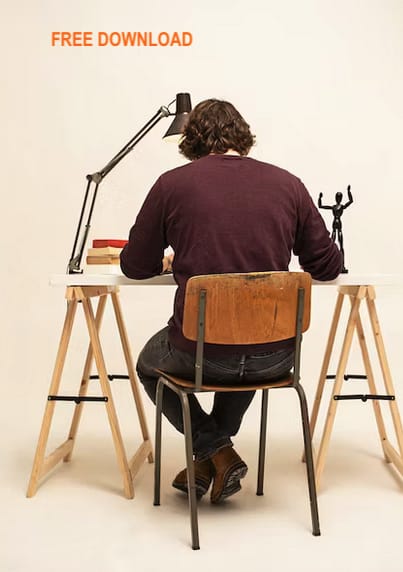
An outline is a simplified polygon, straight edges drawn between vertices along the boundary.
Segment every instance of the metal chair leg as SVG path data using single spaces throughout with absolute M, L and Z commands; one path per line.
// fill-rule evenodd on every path
M 266 447 L 267 426 L 268 406 L 269 389 L 263 389 L 262 392 L 261 415 L 260 431 L 259 446 L 258 469 L 257 492 L 255 493 L 259 496 L 263 496 L 264 471 L 265 467 Z
M 295 388 L 299 397 L 303 429 L 304 443 L 305 457 L 309 490 L 312 524 L 312 531 L 314 536 L 320 536 L 320 531 L 318 509 L 314 465 L 313 460 L 311 436 L 307 403 L 305 393 L 301 385 L 296 385 Z
M 162 433 L 162 409 L 163 393 L 165 385 L 160 377 L 157 387 L 156 396 L 156 422 L 155 445 L 154 481 L 154 506 L 160 506 L 161 463 L 161 449 L 162 443 L 161 439 Z
M 179 394 L 181 400 L 182 408 L 185 443 L 187 472 L 188 488 L 188 496 L 190 513 L 191 525 L 192 549 L 196 550 L 200 549 L 198 528 L 197 507 L 196 487 L 195 482 L 195 476 L 193 460 L 193 444 L 191 424 L 190 411 L 188 397 L 186 393 L 181 391 Z

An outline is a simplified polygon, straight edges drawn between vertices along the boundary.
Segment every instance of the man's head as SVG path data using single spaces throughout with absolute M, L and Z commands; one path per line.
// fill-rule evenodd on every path
M 338 204 L 340 204 L 342 200 L 343 194 L 341 192 L 337 192 L 335 196 L 336 202 Z
M 211 154 L 223 154 L 232 149 L 242 155 L 247 155 L 254 142 L 254 138 L 247 123 L 231 103 L 215 99 L 208 99 L 198 104 L 191 112 L 179 148 L 181 153 L 190 160 L 196 159 Z

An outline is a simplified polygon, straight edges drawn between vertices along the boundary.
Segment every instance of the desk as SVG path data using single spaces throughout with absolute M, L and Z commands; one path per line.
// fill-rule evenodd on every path
M 98 400 L 105 403 L 118 461 L 122 476 L 125 496 L 130 499 L 134 497 L 133 478 L 145 460 L 152 462 L 152 448 L 120 304 L 119 286 L 153 286 L 176 285 L 172 275 L 163 275 L 144 280 L 132 280 L 117 274 L 91 274 L 69 275 L 52 275 L 50 285 L 66 287 L 67 310 L 34 461 L 27 493 L 28 498 L 35 494 L 40 480 L 61 461 L 70 461 L 82 411 L 83 402 Z M 330 282 L 314 282 L 314 287 L 337 287 L 338 293 L 334 313 L 313 406 L 311 417 L 311 433 L 314 434 L 331 356 L 344 300 L 348 299 L 352 305 L 346 326 L 328 410 L 318 452 L 315 459 L 317 486 L 322 475 L 338 404 L 345 397 L 340 394 L 344 380 L 354 332 L 357 331 L 367 382 L 371 393 L 357 398 L 371 399 L 385 460 L 392 463 L 403 476 L 403 431 L 375 305 L 375 286 L 403 286 L 403 275 L 353 275 L 345 274 Z M 142 433 L 143 440 L 137 451 L 129 461 L 126 456 L 109 382 L 113 376 L 108 375 L 98 334 L 107 298 L 111 299 L 119 331 L 124 356 Z M 65 359 L 78 303 L 83 307 L 90 340 L 78 396 L 62 396 L 58 394 Z M 56 400 L 70 400 L 76 403 L 70 429 L 67 440 L 46 457 L 45 453 Z M 360 312 L 362 300 L 366 301 L 386 393 L 382 395 L 378 393 L 371 364 Z M 398 446 L 397 451 L 388 439 L 378 399 L 388 399 Z M 103 396 L 97 398 L 86 397 L 93 360 L 96 368 Z M 99 299 L 95 316 L 92 307 L 91 298 Z

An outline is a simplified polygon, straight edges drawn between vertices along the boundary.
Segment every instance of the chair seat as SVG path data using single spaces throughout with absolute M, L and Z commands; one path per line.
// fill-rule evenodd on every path
M 290 374 L 280 380 L 251 384 L 227 385 L 211 385 L 203 384 L 200 391 L 209 392 L 238 392 L 256 390 L 261 390 L 282 387 L 291 387 L 294 381 L 292 374 Z M 195 384 L 191 381 L 177 377 L 158 369 L 154 370 L 161 376 L 175 384 L 185 389 L 195 390 Z

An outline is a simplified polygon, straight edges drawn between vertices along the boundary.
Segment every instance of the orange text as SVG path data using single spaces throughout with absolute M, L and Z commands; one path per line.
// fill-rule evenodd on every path
M 95 34 L 92 32 L 75 31 L 71 32 L 65 31 L 54 31 L 51 35 L 51 45 L 65 47 L 87 47 L 96 45 L 101 47 L 110 46 L 114 47 L 121 46 L 125 47 L 129 46 L 134 47 L 169 47 L 182 46 L 187 47 L 193 44 L 193 35 L 189 32 L 161 32 L 157 33 L 149 32 L 140 32 L 136 31 L 130 32 L 118 32 L 120 31 L 106 32 L 100 31 Z

